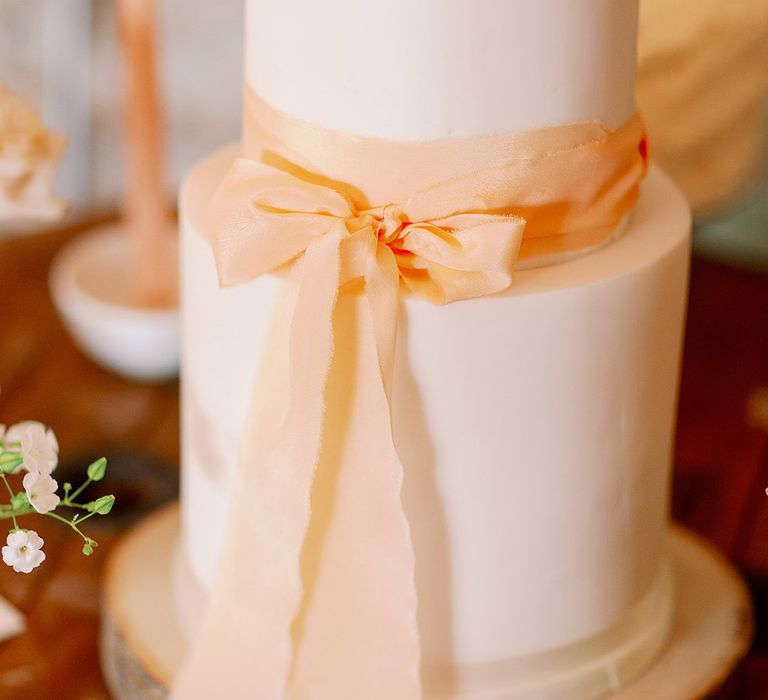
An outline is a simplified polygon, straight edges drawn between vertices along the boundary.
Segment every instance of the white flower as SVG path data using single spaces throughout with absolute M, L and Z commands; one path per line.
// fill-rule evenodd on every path
M 2 555 L 4 563 L 12 567 L 16 572 L 29 573 L 43 562 L 45 558 L 45 554 L 42 550 L 44 542 L 34 530 L 16 530 L 7 536 L 7 545 L 2 547 Z
M 5 438 L 6 442 L 6 449 L 13 449 L 9 444 L 14 443 L 19 443 L 23 459 L 23 463 L 13 472 L 16 473 L 24 468 L 29 472 L 38 472 L 50 475 L 57 466 L 59 446 L 55 435 L 51 429 L 36 421 L 25 421 L 12 426 L 7 430 Z
M 48 474 L 37 472 L 30 472 L 24 476 L 22 483 L 27 495 L 29 501 L 36 511 L 43 514 L 52 511 L 58 506 L 60 499 L 56 492 L 58 485 L 56 481 Z

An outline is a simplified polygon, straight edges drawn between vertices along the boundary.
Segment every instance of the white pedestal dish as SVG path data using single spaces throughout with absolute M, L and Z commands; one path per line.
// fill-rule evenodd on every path
M 68 244 L 53 262 L 50 275 L 50 290 L 57 308 L 70 333 L 84 353 L 100 365 L 128 379 L 153 382 L 171 379 L 178 374 L 180 338 L 179 307 L 145 308 L 130 304 L 127 283 L 128 238 L 113 225 L 99 229 Z

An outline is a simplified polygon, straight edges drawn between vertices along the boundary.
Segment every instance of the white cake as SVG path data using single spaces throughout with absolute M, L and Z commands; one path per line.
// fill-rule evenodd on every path
M 636 210 L 608 244 L 566 261 L 538 260 L 517 272 L 512 288 L 503 294 L 438 307 L 414 298 L 402 302 L 392 402 L 395 441 L 405 472 L 403 499 L 415 549 L 424 698 L 594 698 L 614 690 L 645 668 L 662 647 L 673 607 L 664 558 L 670 464 L 688 270 L 689 212 L 681 196 L 663 173 L 652 168 Z M 292 0 L 248 0 L 246 85 L 275 109 L 317 126 L 364 137 L 414 141 L 486 136 L 596 119 L 615 129 L 633 115 L 636 0 L 392 0 L 388 3 Z M 187 178 L 181 198 L 183 266 L 183 523 L 181 596 L 192 635 L 195 614 L 214 582 L 229 505 L 230 489 L 253 383 L 279 281 L 269 275 L 237 287 L 220 290 L 210 245 L 204 237 L 206 204 L 236 153 L 230 148 L 205 159 Z

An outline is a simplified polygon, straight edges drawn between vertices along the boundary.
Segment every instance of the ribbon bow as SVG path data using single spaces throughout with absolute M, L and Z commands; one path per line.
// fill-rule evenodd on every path
M 357 211 L 353 203 L 341 192 L 324 185 L 314 184 L 255 160 L 240 158 L 233 165 L 212 204 L 210 213 L 217 226 L 211 228 L 212 242 L 222 285 L 239 284 L 279 267 L 316 248 L 327 246 L 335 248 L 342 262 L 341 284 L 352 279 L 384 275 L 390 283 L 400 279 L 412 292 L 435 303 L 444 303 L 501 291 L 510 286 L 512 271 L 526 223 L 520 216 L 452 211 L 440 189 L 452 188 L 452 182 L 419 192 L 402 204 Z

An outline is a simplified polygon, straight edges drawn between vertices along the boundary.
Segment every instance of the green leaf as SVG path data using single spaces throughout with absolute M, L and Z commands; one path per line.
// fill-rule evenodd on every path
M 23 458 L 19 452 L 7 452 L 0 455 L 0 470 L 6 473 L 10 473 L 23 463 Z
M 20 491 L 11 497 L 10 502 L 13 511 L 17 511 L 22 510 L 29 506 L 29 501 L 26 492 Z
M 87 471 L 88 478 L 94 481 L 99 481 L 103 479 L 106 472 L 107 462 L 106 458 L 102 457 L 88 466 Z
M 106 495 L 85 505 L 89 512 L 94 512 L 100 515 L 106 515 L 111 511 L 115 501 L 114 495 Z

